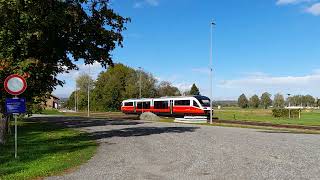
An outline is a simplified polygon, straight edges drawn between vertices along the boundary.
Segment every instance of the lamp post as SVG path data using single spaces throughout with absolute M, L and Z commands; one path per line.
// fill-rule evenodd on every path
M 142 96 L 142 68 L 141 67 L 137 67 L 139 68 L 139 97 L 141 100 Z
M 88 93 L 87 91 L 88 95 L 88 103 L 87 112 L 87 116 L 90 117 L 90 65 L 89 63 L 88 72 L 88 85 L 87 89 Z
M 210 73 L 210 79 L 209 77 L 210 81 L 210 124 L 214 123 L 213 122 L 212 117 L 213 119 L 213 107 L 212 102 L 213 104 L 212 86 L 212 81 L 213 77 L 212 79 L 213 69 L 212 67 L 213 63 L 213 30 L 215 25 L 216 25 L 214 21 L 213 20 L 210 24 L 210 61 L 209 65 Z

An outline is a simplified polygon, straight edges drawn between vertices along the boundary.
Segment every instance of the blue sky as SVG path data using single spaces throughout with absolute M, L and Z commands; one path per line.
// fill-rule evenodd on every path
M 229 1 L 213 0 L 204 0 L 200 1 L 184 0 L 112 0 L 112 7 L 123 16 L 131 17 L 132 22 L 128 24 L 128 28 L 124 35 L 124 48 L 119 48 L 112 53 L 116 63 L 120 62 L 135 68 L 141 66 L 146 71 L 151 72 L 157 79 L 170 81 L 182 90 L 188 89 L 195 82 L 205 96 L 209 94 L 209 83 L 208 72 L 210 41 L 210 22 L 213 18 L 217 25 L 214 30 L 213 60 L 214 76 L 213 94 L 215 99 L 219 100 L 226 99 L 236 99 L 241 93 L 245 93 L 249 96 L 267 91 L 271 93 L 311 94 L 320 97 L 320 42 L 319 38 L 320 30 L 320 0 L 233 0 Z M 58 87 L 54 94 L 66 98 L 74 89 L 74 78 L 81 73 L 89 69 L 83 65 L 79 65 L 81 71 L 60 75 L 60 79 L 66 80 L 66 84 L 63 88 Z M 98 64 L 94 64 L 91 68 L 92 76 L 96 77 L 102 70 Z

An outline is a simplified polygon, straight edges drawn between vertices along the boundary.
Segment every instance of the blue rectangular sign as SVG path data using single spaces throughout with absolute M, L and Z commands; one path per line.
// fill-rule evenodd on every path
M 6 98 L 5 107 L 6 105 L 6 110 L 7 114 L 20 113 L 25 113 L 26 111 L 26 99 L 24 98 Z

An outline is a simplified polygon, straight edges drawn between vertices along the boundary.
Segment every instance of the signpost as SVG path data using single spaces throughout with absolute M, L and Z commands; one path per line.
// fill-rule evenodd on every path
M 6 98 L 5 105 L 7 114 L 13 114 L 15 119 L 15 158 L 17 158 L 17 116 L 22 113 L 26 113 L 26 99 L 24 98 L 18 98 L 18 95 L 22 94 L 26 89 L 27 88 L 27 84 L 25 79 L 21 76 L 16 74 L 14 74 L 9 76 L 5 79 L 4 86 L 5 90 L 10 94 L 16 96 L 13 98 Z

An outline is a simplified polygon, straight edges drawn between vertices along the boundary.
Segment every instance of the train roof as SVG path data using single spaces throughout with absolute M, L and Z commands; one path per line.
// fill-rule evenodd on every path
M 196 95 L 194 96 L 167 96 L 156 98 L 140 98 L 142 99 L 137 98 L 129 99 L 123 101 L 132 101 L 143 100 L 141 101 L 145 100 L 158 99 L 169 99 L 173 98 L 171 99 L 176 98 L 207 98 L 206 96 Z

